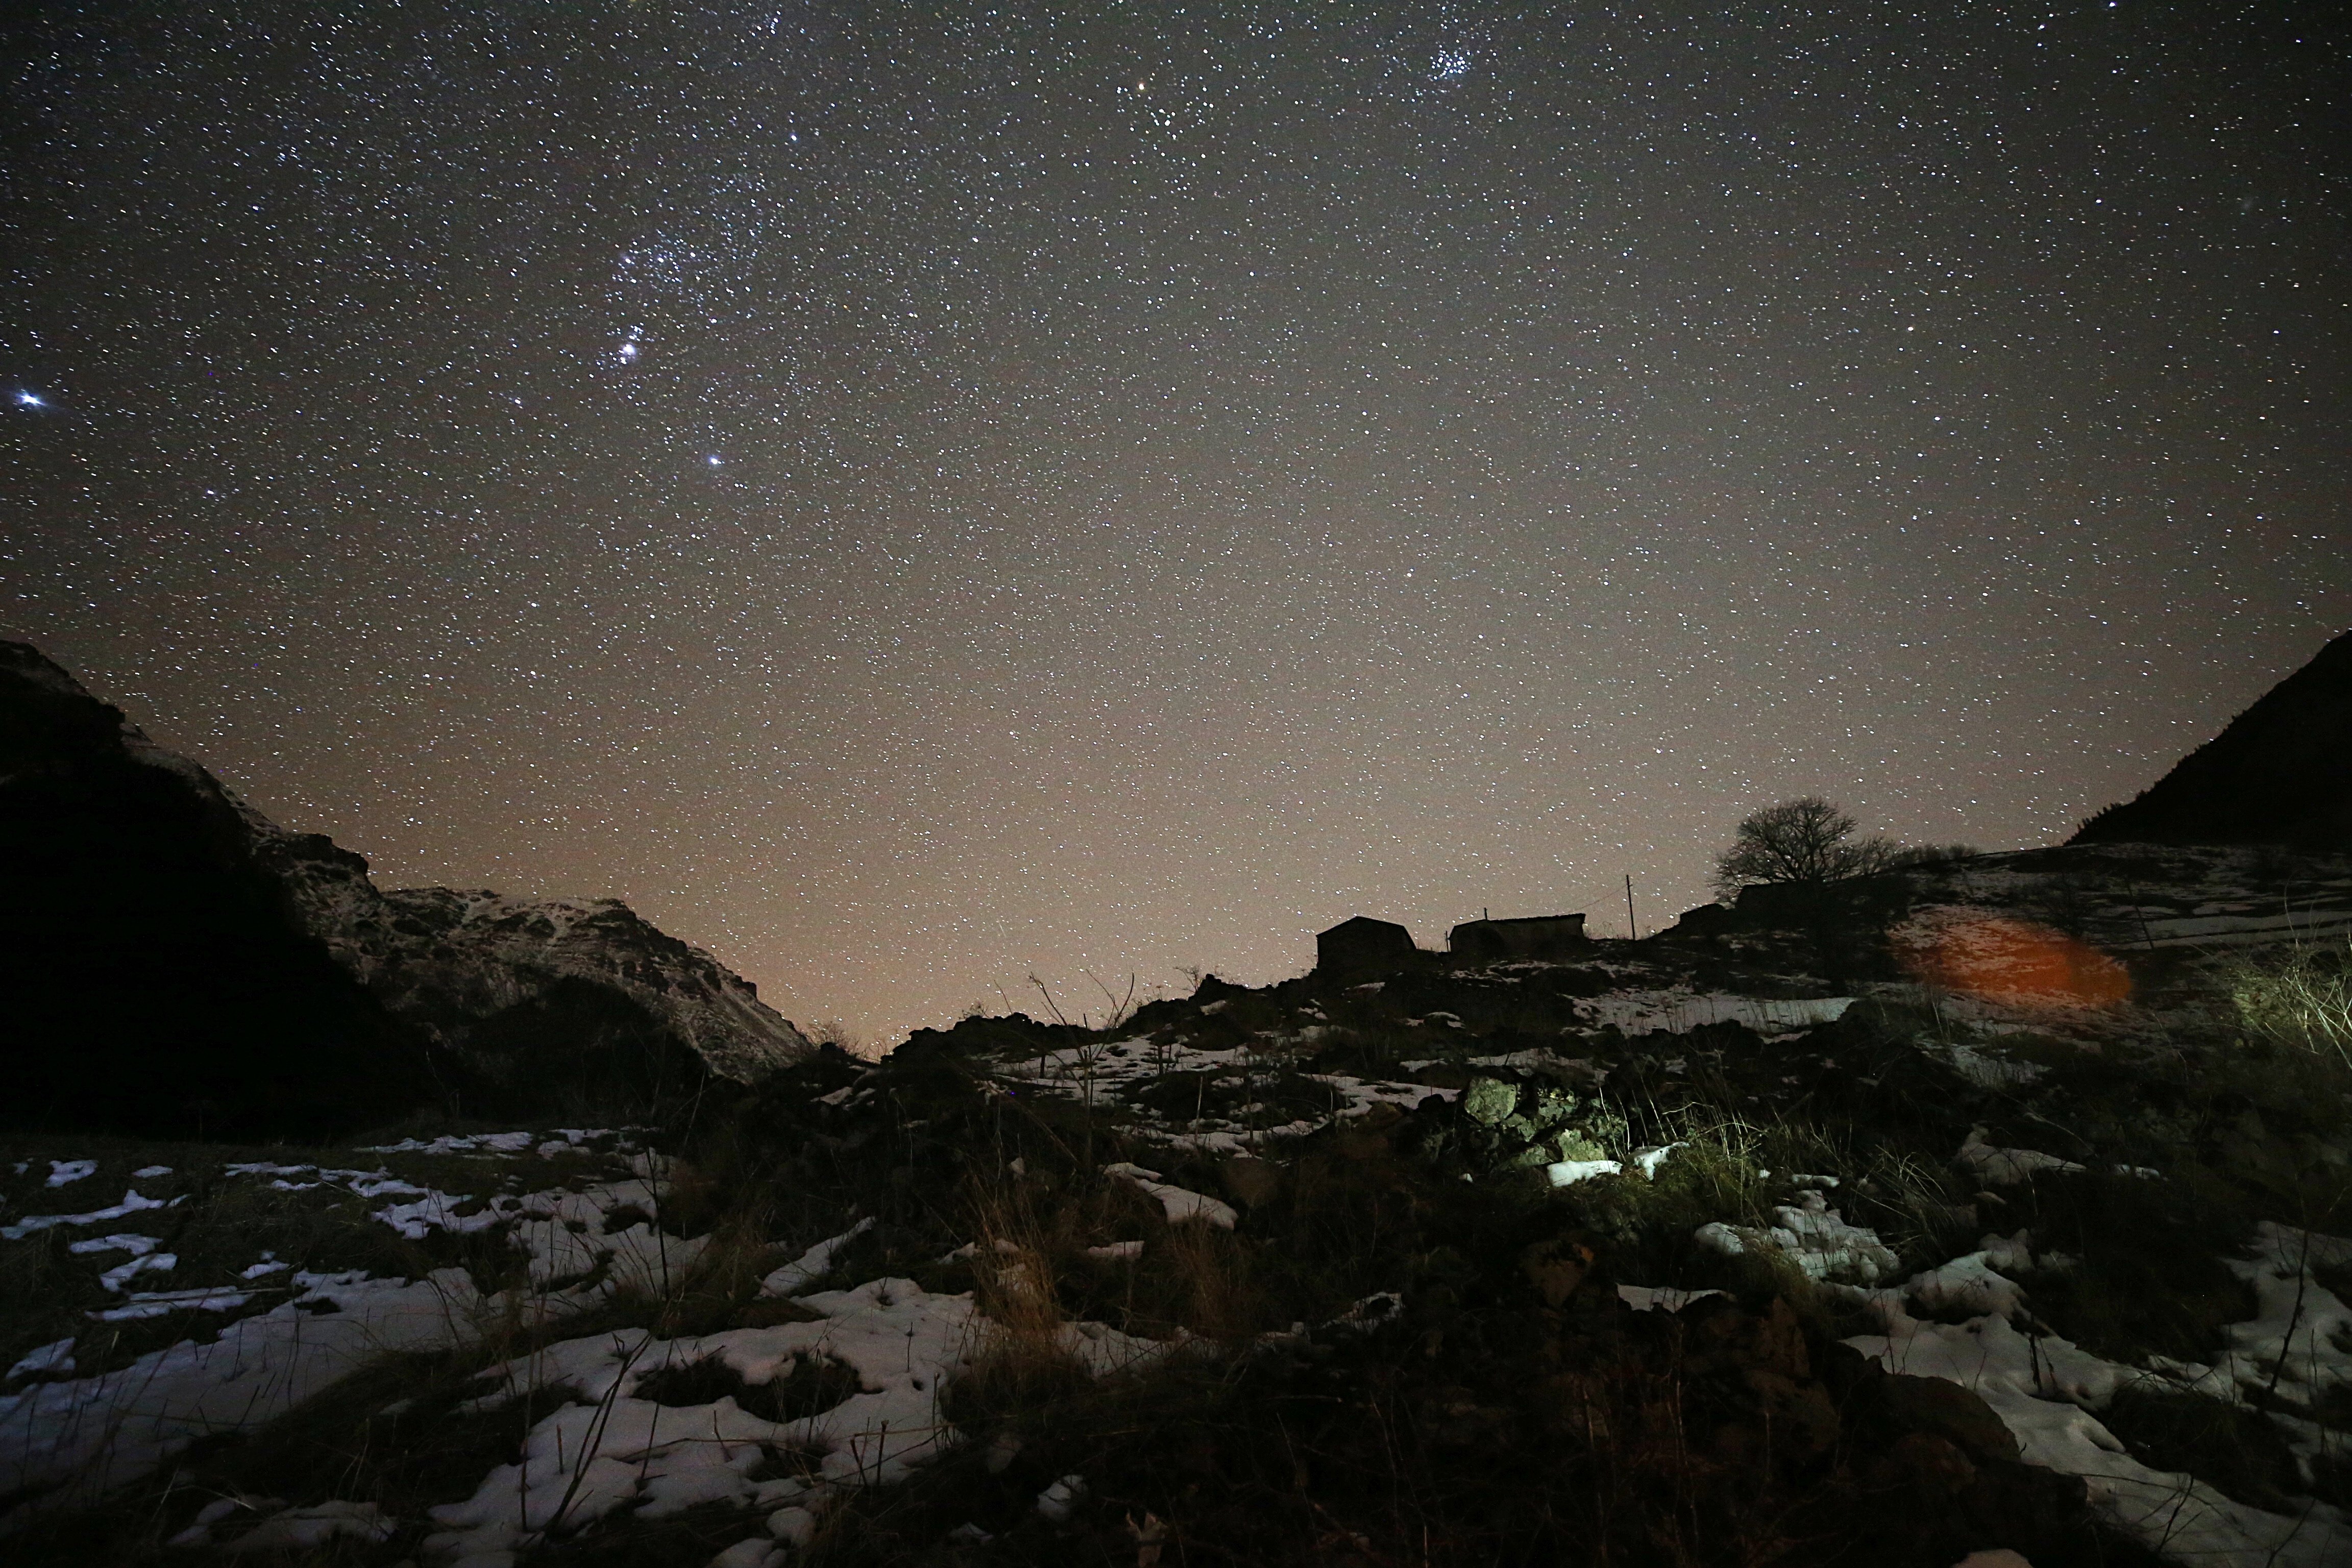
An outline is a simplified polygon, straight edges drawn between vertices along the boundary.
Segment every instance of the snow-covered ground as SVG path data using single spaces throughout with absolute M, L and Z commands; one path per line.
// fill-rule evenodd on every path
M 266 1312 L 230 1323 L 209 1343 L 187 1339 L 103 1375 L 37 1383 L 0 1398 L 0 1491 L 50 1488 L 48 1505 L 81 1503 L 147 1474 L 202 1436 L 255 1428 L 385 1352 L 445 1347 L 474 1332 L 495 1308 L 478 1292 L 464 1270 L 452 1268 L 414 1281 L 296 1273 L 289 1298 Z M 71 1365 L 69 1341 L 45 1351 L 58 1370 Z
M 0 1396 L 0 1494 L 48 1488 L 44 1505 L 79 1502 L 145 1475 L 201 1436 L 260 1426 L 350 1372 L 386 1353 L 465 1343 L 495 1321 L 574 1312 L 628 1287 L 658 1292 L 689 1268 L 708 1239 L 671 1236 L 657 1228 L 662 1184 L 655 1158 L 641 1152 L 630 1157 L 641 1174 L 623 1180 L 503 1194 L 480 1202 L 377 1170 L 248 1161 L 222 1166 L 222 1180 L 259 1183 L 275 1191 L 380 1204 L 367 1217 L 415 1240 L 436 1230 L 463 1234 L 502 1227 L 509 1245 L 526 1256 L 530 1286 L 484 1293 L 464 1268 L 435 1268 L 421 1278 L 373 1278 L 361 1269 L 314 1273 L 268 1252 L 242 1270 L 239 1285 L 141 1291 L 126 1289 L 132 1279 L 170 1274 L 179 1260 L 143 1232 L 106 1232 L 68 1244 L 73 1255 L 131 1254 L 98 1278 L 123 1303 L 88 1313 L 98 1327 L 197 1309 L 228 1315 L 263 1305 L 115 1369 L 75 1377 L 78 1334 L 38 1348 L 8 1369 L 9 1383 L 38 1379 Z M 614 1139 L 600 1130 L 571 1130 L 553 1138 L 525 1132 L 409 1143 L 374 1152 L 483 1155 L 487 1180 L 516 1161 Z M 120 1203 L 79 1213 L 30 1215 L 0 1230 L 10 1240 L 53 1229 L 87 1230 L 177 1206 L 129 1190 Z
M 959 1439 L 939 1413 L 941 1388 L 996 1332 L 968 1294 L 937 1294 L 899 1278 L 812 1292 L 870 1222 L 862 1221 L 771 1273 L 762 1294 L 791 1298 L 816 1320 L 662 1340 L 639 1328 L 564 1341 L 485 1372 L 478 1410 L 529 1397 L 551 1409 L 530 1428 L 520 1460 L 489 1469 L 469 1498 L 430 1509 L 425 1560 L 471 1568 L 503 1568 L 546 1537 L 624 1510 L 652 1521 L 706 1501 L 769 1510 L 766 1531 L 730 1550 L 748 1563 L 808 1537 L 820 1513 L 846 1489 L 891 1483 Z M 267 1256 L 245 1271 L 257 1283 L 231 1305 L 268 1290 L 277 1304 L 100 1374 L 75 1376 L 77 1336 L 35 1349 L 7 1371 L 18 1391 L 0 1396 L 0 1492 L 41 1491 L 38 1509 L 85 1504 L 152 1473 L 201 1436 L 258 1427 L 385 1353 L 466 1345 L 521 1313 L 545 1320 L 593 1304 L 628 1284 L 657 1293 L 689 1268 L 709 1238 L 670 1237 L 656 1226 L 666 1185 L 659 1161 L 639 1152 L 632 1177 L 474 1199 L 377 1171 L 253 1161 L 224 1167 L 224 1178 L 373 1204 L 366 1219 L 410 1237 L 499 1230 L 527 1260 L 530 1286 L 484 1293 L 464 1268 L 440 1268 L 417 1280 L 313 1272 Z M 205 1510 L 173 1544 L 247 1551 L 318 1544 L 338 1534 L 383 1540 L 400 1525 L 371 1503 L 334 1500 L 291 1510 L 268 1500 L 234 1499 Z M 707 1363 L 719 1364 L 757 1391 L 803 1366 L 832 1368 L 850 1381 L 818 1409 L 783 1420 L 752 1415 L 730 1394 L 693 1404 L 666 1403 L 651 1383 Z M 518 1133 L 409 1142 L 370 1152 L 479 1156 L 487 1174 L 582 1142 Z M 1060 1325 L 1063 1350 L 1098 1373 L 1140 1364 L 1174 1348 L 1090 1321 Z M 1106 1172 L 1153 1194 L 1171 1215 L 1232 1225 L 1232 1208 L 1131 1166 Z M 94 1226 L 166 1205 L 142 1199 L 79 1213 L 26 1216 L 21 1234 Z M 155 1238 L 126 1233 L 90 1237 L 91 1246 L 154 1258 Z

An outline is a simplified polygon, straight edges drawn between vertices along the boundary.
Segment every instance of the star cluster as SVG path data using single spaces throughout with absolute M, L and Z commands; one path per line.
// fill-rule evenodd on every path
M 873 1042 L 1048 984 L 1071 1009 L 1195 965 L 1256 981 L 1302 969 L 1316 930 L 1356 911 L 1406 920 L 1426 942 L 1459 918 L 1587 909 L 1610 931 L 1631 872 L 1644 929 L 1703 898 L 1708 857 L 1753 805 L 1822 792 L 1894 836 L 2004 847 L 2046 840 L 2154 776 L 2352 619 L 2347 528 L 2347 49 L 2326 10 L 2223 5 L 1616 7 L 1611 5 L 283 5 L 152 11 L 52 6 L 15 26 L 0 218 L 5 621 L 289 823 L 362 849 L 383 879 L 618 897 L 747 973 L 791 1016 L 840 1018 Z

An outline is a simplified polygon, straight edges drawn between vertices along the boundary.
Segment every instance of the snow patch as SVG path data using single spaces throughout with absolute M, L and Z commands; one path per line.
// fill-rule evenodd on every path
M 762 1281 L 760 1292 L 762 1297 L 788 1297 L 806 1289 L 831 1272 L 835 1256 L 848 1243 L 872 1227 L 875 1220 L 869 1215 L 841 1234 L 814 1244 L 792 1261 L 770 1273 Z
M 1102 1167 L 1102 1174 L 1128 1181 L 1161 1203 L 1168 1222 L 1171 1225 L 1197 1219 L 1223 1229 L 1234 1230 L 1239 1218 L 1237 1211 L 1222 1200 L 1161 1182 L 1159 1173 L 1122 1161 Z
M 1986 1129 L 1980 1125 L 1973 1128 L 1955 1157 L 1979 1180 L 1989 1185 L 2015 1185 L 2030 1181 L 2040 1173 L 2080 1173 L 2086 1168 L 2082 1164 L 2038 1151 L 2001 1148 L 1986 1142 Z
M 1699 1227 L 1694 1237 L 1700 1245 L 1730 1257 L 1754 1252 L 1774 1252 L 1791 1258 L 1810 1278 L 1825 1280 L 1835 1275 L 1853 1275 L 1867 1284 L 1899 1267 L 1895 1258 L 1872 1229 L 1847 1225 L 1818 1191 L 1801 1193 L 1799 1204 L 1774 1208 L 1775 1225 L 1766 1228 L 1736 1226 L 1717 1221 Z

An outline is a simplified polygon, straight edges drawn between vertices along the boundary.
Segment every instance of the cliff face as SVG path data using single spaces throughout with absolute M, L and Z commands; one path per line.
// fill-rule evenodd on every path
M 0 973 L 13 1013 L 0 1046 L 10 1121 L 171 1135 L 218 1133 L 318 1135 L 381 1121 L 427 1101 L 481 1114 L 652 1114 L 719 1079 L 748 1083 L 808 1053 L 809 1042 L 709 955 L 660 931 L 617 902 L 538 901 L 442 889 L 379 891 L 362 859 L 322 836 L 289 833 L 250 807 L 194 762 L 158 746 L 31 647 L 0 642 Z
M 2338 637 L 2132 802 L 2110 805 L 2084 823 L 2072 843 L 2279 844 L 2305 849 L 2352 850 L 2352 632 Z

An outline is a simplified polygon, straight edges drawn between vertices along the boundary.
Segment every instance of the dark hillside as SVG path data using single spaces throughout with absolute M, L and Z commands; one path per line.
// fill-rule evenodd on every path
M 394 1115 L 428 1095 L 422 1055 L 406 1033 L 301 927 L 274 879 L 255 860 L 251 835 L 235 805 L 202 770 L 172 768 L 118 710 L 96 700 L 28 646 L 0 643 L 0 983 L 10 1009 L 0 1053 L 8 1083 L 5 1116 L 17 1126 L 110 1129 L 155 1135 L 320 1135 Z
M 2073 843 L 2284 844 L 2308 849 L 2352 849 L 2352 632 L 2337 637 L 2134 800 L 2108 806 L 2084 822 Z

